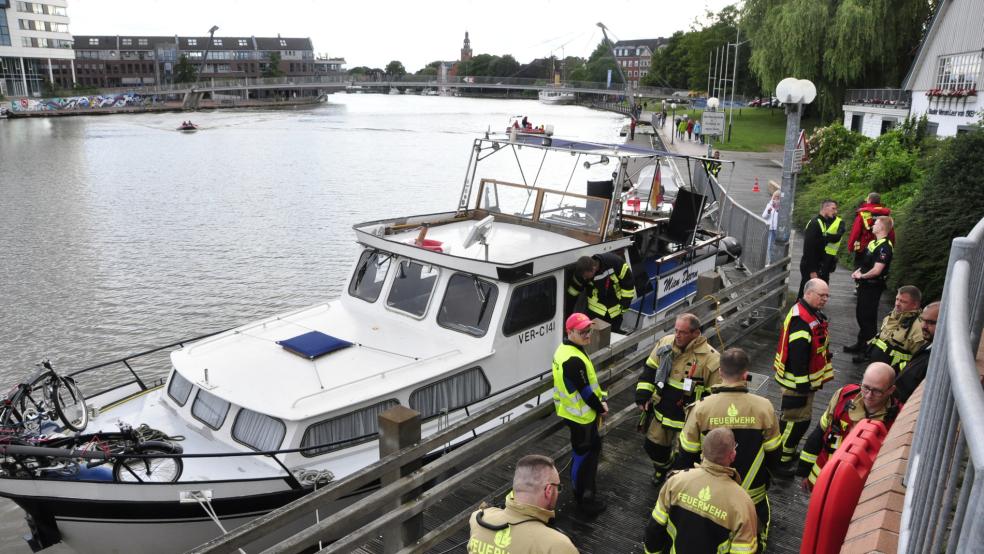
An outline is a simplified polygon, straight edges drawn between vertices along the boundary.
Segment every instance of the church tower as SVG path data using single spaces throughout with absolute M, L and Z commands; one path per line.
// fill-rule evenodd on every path
M 466 30 L 463 46 L 460 53 L 460 62 L 469 61 L 472 57 L 472 50 L 470 45 L 470 41 L 468 32 Z

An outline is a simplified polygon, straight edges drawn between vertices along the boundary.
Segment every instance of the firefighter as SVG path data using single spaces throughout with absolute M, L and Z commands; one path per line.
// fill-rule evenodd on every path
M 917 350 L 898 376 L 895 383 L 896 397 L 904 404 L 926 376 L 939 314 L 940 302 L 936 301 L 929 304 L 923 309 L 919 318 L 921 325 L 921 330 L 924 342 L 921 347 Z
M 603 512 L 607 505 L 597 496 L 596 477 L 602 444 L 599 428 L 602 418 L 607 412 L 606 394 L 600 387 L 592 362 L 583 349 L 589 343 L 592 323 L 586 314 L 575 313 L 567 318 L 565 325 L 567 336 L 555 352 L 552 365 L 553 397 L 557 415 L 563 418 L 570 431 L 572 451 L 571 477 L 575 499 L 580 509 L 588 515 Z
M 578 550 L 567 536 L 547 525 L 548 521 L 554 518 L 556 505 L 561 489 L 559 474 L 550 458 L 539 455 L 527 455 L 517 462 L 513 480 L 513 491 L 506 499 L 504 508 L 490 508 L 483 505 L 470 517 L 470 537 L 467 548 L 468 554 L 481 554 L 497 552 L 515 554 L 537 554 L 545 552 L 561 554 L 577 554 Z
M 856 215 L 848 240 L 848 246 L 854 254 L 855 261 L 854 267 L 859 268 L 868 244 L 874 239 L 873 226 L 876 218 L 882 216 L 891 216 L 891 210 L 880 203 L 880 195 L 876 192 L 871 192 L 867 197 L 866 201 L 857 208 Z M 887 238 L 894 243 L 895 239 L 894 231 L 891 231 Z
M 684 313 L 677 316 L 673 334 L 662 337 L 655 345 L 644 366 L 636 386 L 635 401 L 646 421 L 652 417 L 648 424 L 641 427 L 647 432 L 644 448 L 654 465 L 653 485 L 659 486 L 671 465 L 673 449 L 685 420 L 685 406 L 701 398 L 711 386 L 720 383 L 720 356 L 701 333 L 700 321 L 694 314 Z
M 828 257 L 832 256 L 836 266 L 836 253 L 843 230 L 841 219 L 837 216 L 838 206 L 836 201 L 828 199 L 822 202 L 819 214 L 809 221 L 804 230 L 803 252 L 800 264 L 801 281 L 797 297 L 802 297 L 804 285 L 810 278 L 820 278 L 829 283 L 830 263 Z
M 884 318 L 878 335 L 869 341 L 866 352 L 860 353 L 853 358 L 854 362 L 878 361 L 890 364 L 899 373 L 925 341 L 920 320 L 921 291 L 916 286 L 906 285 L 898 289 L 893 310 Z
M 628 309 L 635 294 L 634 280 L 629 264 L 615 253 L 603 253 L 592 256 L 583 256 L 577 260 L 567 288 L 567 312 L 582 311 L 609 323 L 614 332 L 621 333 L 622 314 Z M 586 298 L 586 307 L 582 310 L 577 304 L 582 295 Z
M 823 384 L 833 378 L 826 316 L 822 311 L 829 298 L 829 287 L 823 280 L 816 278 L 807 282 L 804 288 L 804 294 L 790 310 L 784 321 L 774 361 L 775 379 L 782 389 L 780 422 L 782 426 L 782 449 L 780 466 L 776 471 L 777 475 L 792 476 L 795 471 L 798 444 L 810 426 L 814 393 L 822 388 Z
M 857 285 L 856 318 L 859 329 L 856 344 L 844 347 L 844 352 L 855 353 L 863 352 L 867 344 L 878 332 L 877 312 L 880 298 L 885 289 L 893 256 L 893 243 L 887 238 L 893 227 L 893 218 L 884 216 L 876 218 L 873 228 L 875 239 L 868 243 L 861 265 L 851 274 Z
M 771 402 L 763 397 L 749 392 L 747 385 L 749 358 L 746 352 L 739 348 L 732 348 L 722 352 L 720 364 L 721 384 L 712 386 L 710 394 L 696 403 L 688 414 L 685 425 L 680 435 L 680 453 L 674 467 L 681 468 L 691 467 L 699 460 L 704 435 L 713 429 L 723 427 L 731 429 L 738 444 L 737 453 L 733 466 L 741 480 L 741 486 L 747 491 L 755 505 L 758 518 L 758 536 L 759 550 L 763 551 L 766 546 L 771 515 L 767 491 L 769 484 L 769 471 L 774 471 L 778 466 L 780 455 L 780 436 L 779 425 Z
M 828 459 L 837 449 L 850 432 L 856 423 L 864 419 L 882 421 L 890 428 L 902 406 L 893 395 L 894 391 L 895 373 L 890 365 L 880 362 L 873 362 L 865 370 L 861 384 L 849 384 L 838 390 L 831 399 L 818 425 L 807 439 L 799 460 L 798 475 L 804 477 L 803 488 L 810 491 Z
M 751 553 L 757 550 L 757 518 L 752 500 L 739 483 L 740 479 L 734 468 L 728 467 L 735 461 L 737 445 L 732 431 L 726 428 L 717 428 L 708 432 L 703 442 L 703 461 L 692 469 L 672 473 L 662 488 L 645 532 L 644 551 L 648 554 L 671 552 L 712 552 Z

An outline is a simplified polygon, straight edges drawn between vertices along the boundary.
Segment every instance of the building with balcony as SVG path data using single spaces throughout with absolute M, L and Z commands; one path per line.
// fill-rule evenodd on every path
M 54 82 L 54 68 L 64 65 L 71 72 L 74 54 L 72 37 L 68 31 L 67 0 L 45 0 L 38 2 L 26 2 L 7 0 L 0 0 L 0 96 L 16 97 L 21 96 L 40 97 L 45 87 L 44 82 Z
M 333 58 L 326 55 L 320 55 L 315 58 L 314 63 L 314 71 L 316 75 L 338 75 L 345 72 L 346 59 L 342 58 Z
M 647 74 L 650 68 L 652 55 L 660 48 L 665 47 L 668 41 L 664 37 L 663 38 L 649 39 L 618 41 L 614 46 L 616 63 L 621 67 L 626 79 L 632 88 L 638 87 L 639 80 Z
M 186 57 L 196 73 L 200 71 L 202 79 L 215 78 L 259 78 L 270 73 L 274 65 L 283 76 L 312 76 L 318 74 L 318 62 L 315 57 L 312 43 L 309 38 L 260 37 L 202 37 L 118 35 L 114 36 L 75 35 L 75 70 L 63 64 L 54 71 L 55 82 L 66 89 L 76 83 L 83 86 L 100 88 L 139 87 L 173 83 L 176 78 L 177 68 L 182 56 Z
M 978 92 L 984 77 L 984 33 L 984 0 L 940 0 L 934 16 L 900 89 L 849 89 L 844 108 L 844 126 L 874 139 L 907 117 L 927 116 L 929 133 L 941 136 L 951 136 L 969 129 L 971 125 L 980 120 L 984 110 Z

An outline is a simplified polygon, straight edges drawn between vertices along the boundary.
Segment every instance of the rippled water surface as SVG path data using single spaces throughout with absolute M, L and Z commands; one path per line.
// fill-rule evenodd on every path
M 489 129 L 504 129 L 512 115 L 525 114 L 535 123 L 553 123 L 559 136 L 600 141 L 617 141 L 623 118 L 578 107 L 541 105 L 536 101 L 337 94 L 318 107 L 294 110 L 124 115 L 0 121 L 0 387 L 5 391 L 45 356 L 59 369 L 76 369 L 334 297 L 343 287 L 357 251 L 351 226 L 357 222 L 402 215 L 455 209 L 473 139 Z M 23 551 L 21 513 L 7 502 L 0 504 L 0 551 Z M 173 129 L 189 116 L 202 128 L 187 135 Z

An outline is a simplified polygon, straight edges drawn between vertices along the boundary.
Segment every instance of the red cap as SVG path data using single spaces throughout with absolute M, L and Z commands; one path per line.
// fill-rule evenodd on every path
M 567 332 L 574 330 L 582 330 L 591 326 L 592 322 L 588 316 L 582 313 L 574 313 L 567 318 L 565 326 Z

